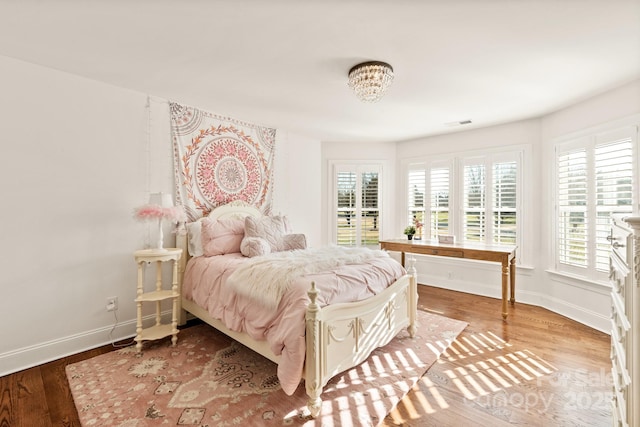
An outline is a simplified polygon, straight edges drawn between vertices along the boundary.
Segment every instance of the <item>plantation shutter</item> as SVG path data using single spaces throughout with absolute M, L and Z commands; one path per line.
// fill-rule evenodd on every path
M 430 228 L 431 238 L 435 238 L 440 235 L 446 234 L 450 234 L 450 217 L 449 206 L 450 172 L 449 167 L 439 167 L 431 169 L 430 177 Z
M 378 202 L 379 188 L 379 181 L 378 172 L 364 172 L 361 176 L 362 211 L 361 220 L 360 246 L 370 246 L 377 245 L 379 241 L 379 206 Z
M 408 211 L 407 225 L 411 224 L 415 218 L 416 219 L 424 224 L 425 210 L 426 178 L 426 173 L 425 164 L 419 165 L 412 165 L 412 169 L 409 170 L 408 175 L 408 186 L 407 191 L 408 199 L 407 203 Z M 421 238 L 423 236 L 419 234 L 417 237 Z
M 512 161 L 508 162 L 493 163 L 492 179 L 493 201 L 493 228 L 492 232 L 493 236 L 493 242 L 497 244 L 502 244 L 515 245 L 517 228 L 516 218 L 517 196 L 516 192 L 517 186 L 517 162 Z
M 464 184 L 463 199 L 463 209 L 464 213 L 463 224 L 463 240 L 468 241 L 477 241 L 484 242 L 486 233 L 486 222 L 485 218 L 486 214 L 485 197 L 485 168 L 484 164 L 476 164 L 474 165 L 465 165 L 463 175 Z
M 357 236 L 356 221 L 356 173 L 351 171 L 337 171 L 336 176 L 337 202 L 337 216 L 336 220 L 337 228 L 337 245 L 342 246 L 355 246 Z
M 594 157 L 595 167 L 596 211 L 596 269 L 606 273 L 609 269 L 609 259 L 610 243 L 607 239 L 610 233 L 610 219 L 612 214 L 633 213 L 633 149 L 631 137 L 627 137 L 620 140 L 596 144 Z
M 583 148 L 561 153 L 558 157 L 558 175 L 557 179 L 558 193 L 558 237 L 557 241 L 558 259 L 560 263 L 580 267 L 586 267 L 588 263 L 588 231 L 587 202 L 587 150 Z
M 332 214 L 335 222 L 332 226 L 333 234 L 330 239 L 332 243 L 341 246 L 355 247 L 360 246 L 378 247 L 380 238 L 380 217 L 381 213 L 380 200 L 380 182 L 382 166 L 373 164 L 341 164 L 333 164 L 334 176 L 334 204 L 335 210 Z

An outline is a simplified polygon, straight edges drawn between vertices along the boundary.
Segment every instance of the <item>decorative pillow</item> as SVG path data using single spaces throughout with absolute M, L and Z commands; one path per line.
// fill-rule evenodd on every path
M 188 251 L 190 256 L 195 257 L 199 256 L 203 256 L 203 252 L 201 235 L 202 227 L 202 219 L 187 224 L 188 242 Z
M 240 249 L 242 254 L 247 257 L 254 257 L 264 255 L 271 253 L 271 247 L 269 243 L 265 239 L 258 237 L 247 237 L 245 236 L 241 244 Z
M 293 233 L 293 230 L 290 224 L 288 217 L 285 215 L 281 216 L 281 218 L 283 222 L 285 231 L 285 234 L 289 234 Z
M 287 234 L 282 236 L 281 247 L 282 247 L 281 251 L 286 251 L 300 249 L 306 249 L 307 245 L 306 238 L 305 234 Z
M 230 218 L 215 219 L 205 218 L 202 221 L 202 244 L 204 256 L 213 256 L 240 252 L 240 246 L 244 236 L 244 219 Z
M 256 237 L 261 238 L 267 241 L 271 249 L 271 252 L 281 251 L 282 241 L 282 236 L 287 234 L 287 226 L 288 222 L 284 216 L 265 216 L 258 218 L 247 216 L 244 221 L 246 237 Z

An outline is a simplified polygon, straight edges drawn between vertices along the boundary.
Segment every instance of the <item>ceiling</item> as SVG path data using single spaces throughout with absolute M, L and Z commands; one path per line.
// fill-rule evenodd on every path
M 496 124 L 540 116 L 640 78 L 640 0 L 269 0 L 0 0 L 0 54 L 225 115 L 327 141 L 396 141 Z M 394 84 L 379 103 L 362 103 L 347 87 L 347 71 L 355 64 L 369 60 L 388 61 L 395 70 Z M 451 124 L 472 119 L 472 124 L 461 126 Z

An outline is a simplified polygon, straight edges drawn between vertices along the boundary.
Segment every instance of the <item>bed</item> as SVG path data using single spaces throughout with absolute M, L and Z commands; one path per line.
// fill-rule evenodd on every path
M 324 273 L 310 274 L 297 278 L 291 287 L 293 296 L 286 294 L 273 302 L 255 301 L 249 294 L 228 296 L 217 289 L 204 287 L 205 273 L 214 269 L 210 264 L 222 265 L 223 272 L 213 281 L 222 283 L 233 282 L 228 279 L 238 276 L 242 263 L 271 261 L 267 256 L 247 258 L 235 253 L 212 257 L 190 256 L 189 232 L 177 234 L 177 247 L 183 248 L 183 256 L 179 264 L 180 308 L 180 324 L 184 323 L 188 312 L 279 365 L 278 376 L 286 393 L 291 394 L 304 378 L 308 398 L 307 408 L 314 418 L 320 413 L 322 389 L 332 377 L 363 362 L 374 349 L 385 345 L 405 327 L 413 338 L 416 331 L 417 289 L 415 268 L 409 258 L 407 271 L 398 263 L 392 260 L 393 268 L 400 267 L 401 273 L 396 271 L 385 287 L 374 290 L 372 295 L 360 296 L 353 302 L 341 302 L 340 297 L 328 297 L 322 286 Z M 256 304 L 276 304 L 282 312 L 278 321 L 282 326 L 269 326 L 268 331 L 257 331 L 247 322 L 230 320 L 229 307 L 237 305 L 238 310 L 247 313 L 256 311 Z M 261 218 L 261 214 L 256 208 L 239 203 L 232 203 L 215 209 L 208 215 L 209 221 L 223 221 L 229 219 Z M 363 273 L 339 272 L 350 277 L 343 283 L 352 283 L 359 274 L 389 275 L 393 273 L 380 273 L 378 263 L 391 264 L 384 257 L 385 253 L 380 253 L 371 261 L 373 266 Z M 294 332 L 285 332 L 292 338 L 283 338 L 281 342 L 272 338 L 286 335 L 278 330 L 292 328 Z M 277 253 L 272 256 L 283 258 L 293 255 Z M 305 252 L 306 256 L 313 256 L 311 249 L 294 252 Z M 261 333 L 268 333 L 269 339 L 261 338 Z M 366 287 L 360 284 L 361 289 L 372 287 L 367 281 Z M 336 267 L 350 269 L 350 265 Z M 339 296 L 343 289 L 334 292 Z M 318 253 L 326 250 L 318 247 Z

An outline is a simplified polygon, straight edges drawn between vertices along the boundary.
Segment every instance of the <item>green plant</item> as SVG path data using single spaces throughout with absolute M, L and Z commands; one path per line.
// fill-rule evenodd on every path
M 410 225 L 405 228 L 403 233 L 406 235 L 414 235 L 416 232 L 416 227 L 412 225 Z

